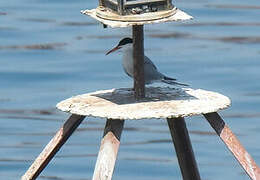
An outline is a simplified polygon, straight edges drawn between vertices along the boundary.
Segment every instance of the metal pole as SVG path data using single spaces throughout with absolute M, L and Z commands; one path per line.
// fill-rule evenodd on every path
M 99 6 L 104 6 L 104 0 L 99 0 Z
M 132 32 L 133 40 L 133 49 L 134 67 L 134 85 L 135 97 L 137 100 L 141 99 L 145 97 L 145 90 L 144 71 L 144 38 L 143 25 L 133 25 L 132 30 L 133 28 L 133 34 Z
M 124 4 L 125 4 L 124 0 L 117 0 L 118 6 L 118 12 L 120 15 L 124 15 L 125 14 L 124 11 Z
M 171 8 L 172 6 L 172 0 L 167 0 L 167 8 Z
M 183 178 L 183 180 L 200 180 L 200 177 L 196 162 L 192 148 L 192 147 L 184 118 L 179 117 L 181 118 L 177 118 L 167 119 L 168 125 L 171 133 L 173 144 L 174 142 L 175 149 L 178 159 L 179 164 Z

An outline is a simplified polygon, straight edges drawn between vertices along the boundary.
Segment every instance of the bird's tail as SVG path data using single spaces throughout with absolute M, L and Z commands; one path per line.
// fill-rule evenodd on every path
M 189 85 L 177 82 L 176 83 L 176 79 L 167 77 L 163 77 L 163 79 L 161 81 L 168 84 L 173 85 L 186 86 L 186 87 L 189 86 Z

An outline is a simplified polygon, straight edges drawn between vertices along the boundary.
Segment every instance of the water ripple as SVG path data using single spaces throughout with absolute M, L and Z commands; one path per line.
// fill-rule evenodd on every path
M 7 13 L 5 12 L 0 12 L 0 15 L 7 15 Z
M 60 25 L 67 26 L 84 26 L 97 25 L 97 23 L 95 22 L 79 22 L 69 21 L 71 22 L 67 21 L 69 22 L 64 22 L 60 23 Z
M 260 23 L 258 22 L 197 22 L 195 23 L 181 23 L 177 25 L 180 26 L 188 26 L 186 27 L 193 26 L 200 26 L 198 27 L 203 26 L 260 26 Z
M 241 9 L 252 10 L 256 10 L 260 9 L 260 6 L 254 5 L 243 5 L 235 4 L 237 5 L 233 4 L 222 4 L 224 5 L 218 4 L 209 4 L 211 5 L 206 5 L 206 7 L 210 7 L 211 9 L 211 7 L 215 8 L 226 9 Z
M 17 114 L 15 115 L 20 114 L 29 114 L 44 115 L 52 115 L 57 114 L 56 109 L 52 108 L 50 109 L 33 109 L 29 110 L 21 109 L 0 109 L 0 114 L 13 114 L 11 115 Z
M 18 45 L 4 46 L 0 46 L 0 50 L 3 49 L 22 49 L 37 50 L 51 50 L 63 47 L 67 45 L 67 43 L 48 43 L 44 44 L 40 44 L 24 45 Z

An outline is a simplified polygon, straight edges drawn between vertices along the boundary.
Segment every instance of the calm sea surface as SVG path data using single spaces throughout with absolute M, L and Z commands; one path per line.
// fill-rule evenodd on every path
M 1 0 L 0 5 L 0 146 L 0 180 L 14 180 L 20 178 L 69 115 L 55 109 L 56 103 L 71 96 L 91 92 L 97 90 L 132 86 L 132 80 L 125 75 L 121 67 L 121 57 L 115 53 L 105 57 L 105 52 L 117 44 L 122 37 L 131 35 L 131 29 L 127 28 L 105 29 L 93 19 L 80 14 L 80 10 L 97 7 L 97 1 L 91 0 L 64 1 L 54 0 Z M 184 0 L 179 0 L 173 3 L 181 9 L 194 16 L 194 20 L 185 22 L 150 25 L 145 26 L 145 45 L 146 53 L 154 62 L 162 72 L 196 88 L 220 92 L 232 99 L 232 107 L 220 113 L 256 161 L 260 165 L 260 23 L 260 0 L 254 0 L 245 1 L 239 0 L 196 0 L 192 1 Z M 142 121 L 127 121 L 122 135 L 119 155 L 113 179 L 118 180 L 154 180 L 181 179 L 180 172 L 168 129 L 166 120 L 144 120 Z M 104 119 L 87 118 L 38 178 L 42 180 L 81 180 L 91 179 L 102 134 L 105 123 Z M 186 119 L 202 180 L 247 180 L 248 178 L 231 154 L 202 117 L 198 116 Z

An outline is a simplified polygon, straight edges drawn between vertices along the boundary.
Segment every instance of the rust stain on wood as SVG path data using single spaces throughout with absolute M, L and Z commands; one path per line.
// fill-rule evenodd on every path
M 245 171 L 252 180 L 260 180 L 260 169 L 251 156 L 242 145 L 239 141 L 237 137 L 235 136 L 231 130 L 225 123 L 221 117 L 215 112 L 216 113 L 212 113 L 204 114 L 205 117 L 216 132 L 231 152 L 235 157 Z
M 259 180 L 260 178 L 260 173 L 259 168 L 250 155 L 245 149 L 239 141 L 236 136 L 235 136 L 227 125 L 225 125 L 221 132 L 220 137 L 225 143 L 229 149 L 234 155 L 248 175 L 254 180 Z
M 120 120 L 110 119 L 108 119 L 105 126 L 103 139 L 102 139 L 98 156 L 92 180 L 111 180 L 112 178 L 113 173 L 116 160 L 118 151 L 119 150 L 120 140 L 121 134 L 123 129 L 124 121 Z

